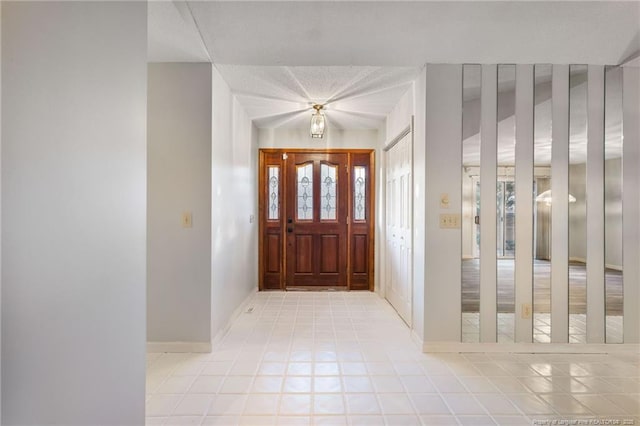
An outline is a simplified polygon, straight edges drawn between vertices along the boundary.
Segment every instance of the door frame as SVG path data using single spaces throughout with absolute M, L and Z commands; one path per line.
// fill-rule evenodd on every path
M 365 290 L 374 291 L 375 275 L 375 238 L 376 212 L 375 149 L 308 149 L 294 148 L 290 149 L 268 148 L 261 148 L 259 152 L 258 177 L 258 213 L 259 233 L 258 244 L 259 280 L 259 290 L 286 290 L 286 246 L 287 242 L 285 216 L 287 195 L 286 190 L 287 172 L 286 161 L 288 153 L 319 154 L 327 154 L 342 153 L 347 154 L 348 173 L 347 198 L 347 208 L 349 219 L 347 223 L 347 281 L 346 290 Z M 367 222 L 368 248 L 367 259 L 368 286 L 364 287 L 355 287 L 352 282 L 352 269 L 353 257 L 352 248 L 353 229 L 354 225 L 352 217 L 353 199 L 353 190 L 352 171 L 357 162 L 356 158 L 362 158 L 366 156 L 368 161 L 367 191 L 368 199 L 367 205 L 369 214 Z M 275 155 L 279 156 L 280 175 L 279 216 L 280 253 L 279 258 L 279 277 L 277 286 L 265 286 L 265 237 L 267 212 L 265 207 L 267 178 L 266 173 L 266 157 L 274 158 Z M 336 289 L 344 289 L 344 287 L 330 287 L 314 286 L 311 290 Z

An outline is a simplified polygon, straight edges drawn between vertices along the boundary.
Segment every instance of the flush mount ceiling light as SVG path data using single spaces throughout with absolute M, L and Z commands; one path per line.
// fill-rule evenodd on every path
M 324 115 L 320 112 L 323 108 L 323 105 L 316 104 L 312 105 L 316 112 L 312 115 L 311 119 L 310 132 L 312 138 L 322 138 L 324 134 L 325 126 L 325 119 Z
M 551 190 L 548 190 L 543 192 L 536 197 L 536 201 L 539 202 L 544 202 L 549 207 L 552 203 L 552 195 Z M 576 199 L 573 195 L 569 194 L 568 201 L 570 203 L 575 203 Z

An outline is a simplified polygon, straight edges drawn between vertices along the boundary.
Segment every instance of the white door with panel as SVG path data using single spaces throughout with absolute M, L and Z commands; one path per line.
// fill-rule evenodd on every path
M 412 140 L 411 133 L 408 133 L 386 152 L 386 251 L 385 268 L 386 296 L 388 300 L 407 324 L 411 326 L 412 306 Z

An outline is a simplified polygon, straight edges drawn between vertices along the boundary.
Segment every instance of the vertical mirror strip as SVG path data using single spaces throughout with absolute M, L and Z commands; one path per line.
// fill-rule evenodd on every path
M 587 274 L 586 293 L 587 311 L 586 325 L 587 343 L 604 343 L 605 339 L 605 255 L 604 170 L 604 120 L 605 96 L 604 66 L 590 64 L 587 68 L 587 94 L 588 122 L 587 136 L 586 199 L 587 206 L 586 217 L 586 228 L 584 232 L 584 236 L 586 243 L 586 268 Z
M 497 342 L 497 275 L 496 258 L 497 248 L 496 244 L 497 238 L 496 226 L 497 216 L 496 205 L 497 163 L 497 65 L 482 65 L 481 108 L 481 126 L 480 130 L 481 140 L 481 153 L 480 176 L 482 183 L 480 195 L 481 203 L 480 225 L 482 237 L 481 241 L 480 290 L 480 342 Z
M 551 270 L 551 343 L 568 343 L 569 320 L 568 269 L 569 260 L 568 245 L 568 206 L 569 122 L 569 65 L 553 65 L 552 72 L 552 139 L 551 166 L 553 178 L 551 184 L 551 251 L 552 255 Z
M 497 295 L 497 326 L 498 342 L 515 342 L 515 256 L 516 250 L 515 227 L 516 194 L 515 187 L 515 105 L 516 66 L 500 64 L 497 70 L 498 89 L 497 98 L 497 152 L 496 219 Z
M 551 191 L 552 175 L 551 170 L 552 130 L 552 66 L 547 64 L 535 65 L 534 72 L 534 190 L 535 198 L 533 216 L 533 321 L 533 337 L 535 343 L 549 343 L 551 338 Z
M 480 322 L 479 315 L 480 293 L 480 183 L 480 132 L 481 110 L 481 65 L 463 65 L 463 78 L 462 139 L 462 227 L 461 231 L 462 239 L 462 284 L 461 305 L 462 311 L 462 342 L 479 342 L 479 332 Z
M 606 343 L 623 343 L 624 314 L 623 303 L 623 240 L 623 183 L 622 179 L 623 145 L 622 133 L 623 129 L 622 116 L 623 112 L 622 67 L 607 67 L 605 71 L 605 106 L 604 151 L 605 155 L 604 164 L 604 183 L 605 261 L 605 320 L 606 326 L 605 337 Z
M 568 205 L 569 211 L 568 223 L 569 271 L 568 275 L 569 311 L 569 343 L 586 343 L 587 279 L 587 195 L 586 190 L 587 164 L 588 80 L 587 65 L 571 65 L 569 80 L 570 93 L 569 98 L 569 192 L 567 198 L 557 201 L 561 205 Z M 553 199 L 553 209 L 557 208 Z
M 515 222 L 515 239 L 517 243 L 515 254 L 515 341 L 529 343 L 533 341 L 532 305 L 533 299 L 533 214 L 534 190 L 534 65 L 516 65 L 515 110 L 515 189 L 517 200 L 515 208 L 516 215 Z

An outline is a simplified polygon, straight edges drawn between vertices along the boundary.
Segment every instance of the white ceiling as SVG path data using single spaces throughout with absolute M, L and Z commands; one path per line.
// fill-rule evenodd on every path
M 619 64 L 640 50 L 640 2 L 589 2 L 568 1 L 548 2 L 370 1 L 317 1 L 193 1 L 162 1 L 149 3 L 149 62 L 213 62 L 258 127 L 272 128 L 283 127 L 300 128 L 308 126 L 311 102 L 328 102 L 326 115 L 331 125 L 340 128 L 378 128 L 425 63 L 566 63 Z

